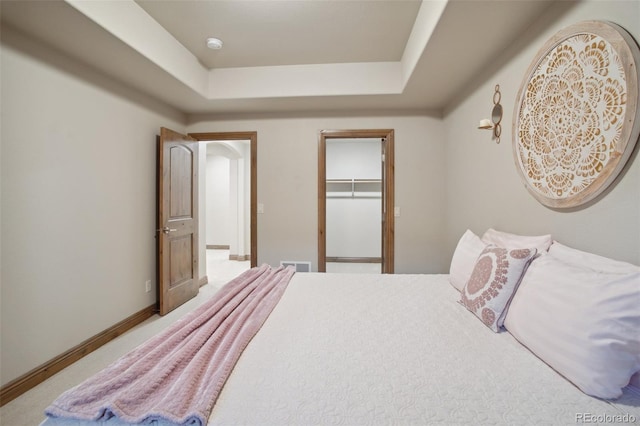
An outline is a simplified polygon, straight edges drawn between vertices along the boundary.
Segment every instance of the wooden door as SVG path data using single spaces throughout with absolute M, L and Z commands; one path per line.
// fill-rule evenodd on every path
M 198 294 L 199 289 L 198 268 L 198 143 L 195 139 L 162 127 L 158 148 L 159 169 L 158 212 L 158 234 L 159 314 L 164 315 Z

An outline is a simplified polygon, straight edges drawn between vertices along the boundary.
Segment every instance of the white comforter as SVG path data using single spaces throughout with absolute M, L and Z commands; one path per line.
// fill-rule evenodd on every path
M 627 388 L 623 397 L 613 403 L 587 396 L 533 355 L 506 332 L 495 334 L 457 302 L 460 294 L 448 283 L 446 275 L 368 275 L 311 273 L 295 275 L 279 304 L 244 353 L 225 386 L 210 417 L 210 425 L 364 425 L 390 424 L 401 425 L 454 424 L 573 424 L 597 420 L 607 423 L 625 416 L 640 423 L 640 394 Z

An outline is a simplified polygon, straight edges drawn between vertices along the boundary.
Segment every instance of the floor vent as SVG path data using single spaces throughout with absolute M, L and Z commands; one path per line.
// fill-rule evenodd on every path
M 307 261 L 281 261 L 280 264 L 282 266 L 292 266 L 295 268 L 296 272 L 311 272 L 311 262 Z

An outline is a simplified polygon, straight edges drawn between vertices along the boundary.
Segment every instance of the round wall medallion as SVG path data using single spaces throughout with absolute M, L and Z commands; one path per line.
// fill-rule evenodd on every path
M 638 108 L 638 64 L 640 60 L 640 50 L 631 36 L 622 28 L 615 24 L 601 21 L 588 21 L 573 25 L 559 32 L 544 45 L 528 69 L 518 94 L 515 109 L 513 127 L 513 150 L 516 166 L 529 192 L 544 205 L 555 208 L 567 208 L 579 206 L 593 199 L 605 190 L 621 171 L 632 152 L 640 133 L 640 116 Z

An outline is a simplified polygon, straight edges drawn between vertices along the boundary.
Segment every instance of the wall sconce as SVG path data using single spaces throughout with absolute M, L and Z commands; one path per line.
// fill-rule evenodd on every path
M 501 143 L 500 142 L 501 130 L 501 123 L 503 112 L 502 107 L 500 103 L 501 97 L 500 86 L 496 84 L 495 91 L 493 97 L 493 101 L 494 105 L 491 114 L 491 119 L 481 119 L 478 128 L 481 129 L 493 129 L 493 136 L 497 144 Z

